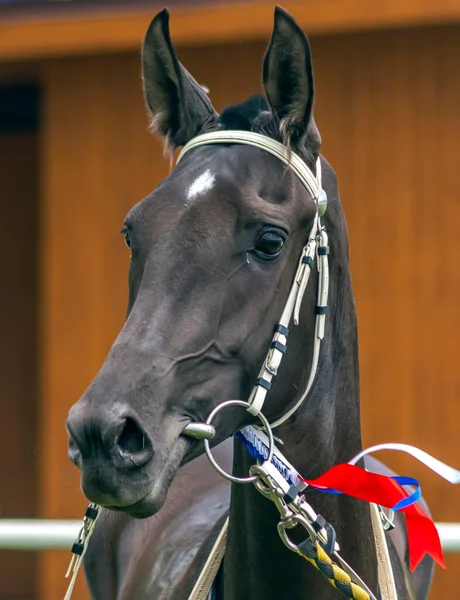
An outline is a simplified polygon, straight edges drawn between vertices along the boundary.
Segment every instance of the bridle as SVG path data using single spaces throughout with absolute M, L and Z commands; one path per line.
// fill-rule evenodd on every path
M 375 600 L 375 596 L 357 574 L 339 555 L 334 530 L 305 500 L 301 493 L 306 488 L 295 469 L 275 446 L 272 430 L 286 422 L 300 407 L 310 392 L 317 372 L 321 342 L 324 337 L 329 284 L 329 272 L 328 261 L 329 250 L 327 233 L 320 220 L 327 208 L 327 196 L 322 187 L 321 158 L 316 159 L 316 175 L 299 156 L 279 142 L 261 134 L 244 131 L 214 131 L 196 137 L 183 147 L 177 162 L 189 151 L 205 145 L 218 144 L 239 144 L 259 148 L 273 155 L 293 170 L 315 202 L 316 212 L 307 241 L 302 250 L 293 282 L 280 319 L 275 328 L 273 338 L 248 401 L 230 400 L 220 403 L 209 415 L 205 423 L 192 423 L 185 427 L 182 434 L 203 439 L 206 454 L 212 465 L 223 477 L 235 483 L 253 483 L 261 494 L 275 503 L 281 517 L 278 527 L 279 536 L 289 549 L 300 554 L 321 571 L 319 555 L 326 561 L 334 557 L 338 578 L 334 584 L 346 597 L 365 600 Z M 286 351 L 291 320 L 298 326 L 302 302 L 316 258 L 319 274 L 312 362 L 306 389 L 294 405 L 271 424 L 261 411 Z M 216 434 L 212 422 L 218 412 L 229 406 L 243 406 L 252 416 L 258 416 L 264 428 L 249 426 L 236 433 L 242 440 L 250 441 L 259 463 L 249 468 L 250 477 L 237 477 L 224 471 L 216 462 L 211 452 L 210 441 Z M 206 564 L 188 600 L 206 599 L 224 552 L 228 517 L 210 556 L 216 552 L 220 559 Z M 309 533 L 304 549 L 290 540 L 287 530 L 300 525 Z M 390 580 L 391 593 L 386 598 L 395 598 L 394 581 Z M 346 579 L 347 583 L 344 589 L 339 588 Z M 331 581 L 330 573 L 322 573 Z M 327 555 L 323 551 L 323 544 L 327 549 Z
M 306 163 L 295 153 L 279 142 L 259 133 L 244 131 L 214 131 L 197 136 L 184 146 L 178 158 L 177 163 L 190 150 L 210 144 L 239 144 L 259 148 L 278 158 L 294 172 L 313 199 L 317 208 L 313 224 L 306 243 L 302 250 L 294 280 L 280 319 L 275 328 L 273 339 L 246 406 L 248 412 L 254 416 L 260 415 L 268 392 L 271 388 L 273 379 L 276 375 L 286 351 L 290 325 L 292 318 L 295 325 L 299 324 L 301 303 L 317 256 L 319 276 L 312 363 L 306 389 L 297 402 L 283 415 L 270 424 L 271 429 L 278 427 L 287 421 L 300 407 L 310 392 L 317 371 L 321 342 L 324 336 L 329 282 L 328 256 L 329 252 L 328 239 L 324 226 L 320 223 L 327 207 L 327 196 L 322 187 L 322 173 L 320 156 L 316 162 L 316 174 L 312 172 Z M 194 423 L 190 430 L 186 427 L 182 433 L 200 437 L 200 424 Z M 210 430 L 206 430 L 205 438 Z

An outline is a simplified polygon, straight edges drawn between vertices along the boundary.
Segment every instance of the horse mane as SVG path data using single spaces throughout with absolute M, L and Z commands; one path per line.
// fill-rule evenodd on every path
M 255 94 L 244 102 L 239 104 L 230 105 L 224 108 L 220 116 L 221 127 L 226 130 L 235 130 L 254 131 L 254 125 L 262 113 L 269 111 L 269 106 L 265 97 L 260 94 Z
M 244 102 L 228 106 L 223 109 L 219 119 L 220 128 L 227 130 L 236 130 L 251 131 L 257 133 L 263 134 L 282 143 L 286 142 L 281 131 L 279 119 L 274 116 L 270 110 L 269 105 L 264 95 L 258 94 L 254 94 Z M 304 142 L 296 151 L 312 169 L 314 169 L 321 141 L 316 125 L 312 116 Z

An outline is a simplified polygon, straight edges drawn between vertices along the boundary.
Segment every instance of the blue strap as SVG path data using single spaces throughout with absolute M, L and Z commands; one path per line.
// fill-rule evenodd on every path
M 397 511 L 401 510 L 417 502 L 421 497 L 421 488 L 419 482 L 415 479 L 410 477 L 400 476 L 396 476 L 391 479 L 393 479 L 402 486 L 407 485 L 415 486 L 416 487 L 415 491 L 405 498 L 396 503 L 392 510 Z
M 390 478 L 392 479 L 402 486 L 409 485 L 414 486 L 416 489 L 407 497 L 397 502 L 392 509 L 394 512 L 399 511 L 417 502 L 421 497 L 421 487 L 418 481 L 412 477 L 402 476 L 395 476 Z M 342 494 L 342 492 L 329 488 L 314 488 L 318 491 L 330 494 Z

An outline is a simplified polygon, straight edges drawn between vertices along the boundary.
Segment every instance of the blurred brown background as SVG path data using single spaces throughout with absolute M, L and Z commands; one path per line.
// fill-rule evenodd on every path
M 153 2 L 68 2 L 0 3 L 0 190 L 1 230 L 0 275 L 3 287 L 0 302 L 0 517 L 80 518 L 85 505 L 76 473 L 66 457 L 65 415 L 96 373 L 124 319 L 127 291 L 128 253 L 118 232 L 128 209 L 152 190 L 169 169 L 159 142 L 147 133 L 147 120 L 141 94 L 139 48 L 149 20 L 164 5 Z M 386 0 L 310 0 L 283 4 L 308 32 L 312 46 L 317 87 L 316 116 L 323 138 L 323 153 L 336 169 L 350 232 L 352 267 L 359 316 L 364 443 L 399 441 L 414 444 L 459 468 L 460 464 L 459 416 L 460 370 L 456 349 L 460 341 L 460 203 L 459 154 L 460 136 L 460 0 Z M 271 31 L 274 5 L 270 2 L 185 2 L 167 2 L 172 14 L 172 33 L 181 61 L 210 91 L 216 109 L 260 91 L 261 61 Z M 0 552 L 0 599 L 62 600 L 68 553 L 28 554 Z M 460 493 L 410 459 L 395 455 L 381 455 L 395 470 L 418 477 L 436 521 L 460 521 Z M 448 571 L 437 570 L 431 599 L 455 598 L 460 555 L 447 555 Z M 82 576 L 74 600 L 87 599 Z

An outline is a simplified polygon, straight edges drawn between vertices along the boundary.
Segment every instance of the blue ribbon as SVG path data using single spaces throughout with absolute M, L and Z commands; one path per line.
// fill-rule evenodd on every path
M 406 485 L 410 485 L 416 488 L 409 496 L 397 502 L 392 509 L 394 512 L 399 511 L 417 502 L 421 497 L 421 487 L 419 483 L 416 479 L 410 477 L 404 476 L 389 477 L 402 486 Z M 342 494 L 342 492 L 329 488 L 313 488 L 322 492 L 330 494 Z
M 402 476 L 396 476 L 391 478 L 402 486 L 407 485 L 411 485 L 417 488 L 407 497 L 401 500 L 395 504 L 392 510 L 397 511 L 401 510 L 417 502 L 421 497 L 421 487 L 419 483 L 416 479 L 410 477 Z

